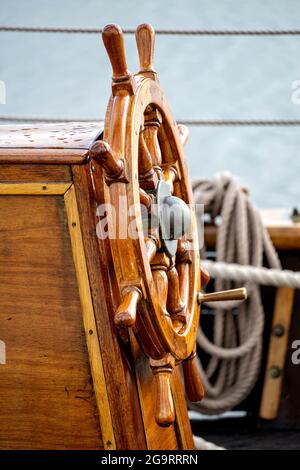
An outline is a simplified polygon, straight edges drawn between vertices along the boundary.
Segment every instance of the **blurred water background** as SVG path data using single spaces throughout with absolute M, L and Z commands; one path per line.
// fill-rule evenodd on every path
M 300 36 L 276 37 L 227 37 L 163 36 L 156 37 L 155 65 L 176 119 L 221 119 L 300 119 L 300 105 L 292 104 L 292 82 L 300 79 Z M 0 35 L 0 79 L 6 82 L 6 105 L 0 105 L 0 114 L 24 114 L 48 116 L 103 117 L 110 91 L 111 70 L 100 36 L 94 35 L 2 33 Z M 0 23 L 33 26 L 103 27 L 107 23 L 115 22 L 126 28 L 134 28 L 141 22 L 151 22 L 155 28 L 202 29 L 300 29 L 300 0 L 250 0 L 187 0 L 183 2 L 168 0 L 137 1 L 129 0 L 0 0 Z M 190 127 L 190 140 L 186 149 L 191 178 L 208 177 L 226 169 L 238 176 L 243 184 L 249 187 L 254 202 L 261 207 L 294 207 L 300 203 L 300 127 Z M 134 36 L 126 36 L 128 64 L 131 71 L 137 71 L 138 65 Z

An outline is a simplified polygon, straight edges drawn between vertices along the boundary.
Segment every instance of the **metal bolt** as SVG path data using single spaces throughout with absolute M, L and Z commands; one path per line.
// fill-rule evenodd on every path
M 278 366 L 274 366 L 270 368 L 270 373 L 271 377 L 275 379 L 280 377 L 282 373 L 281 369 Z
M 300 212 L 298 208 L 296 207 L 294 207 L 292 211 L 291 217 L 292 221 L 296 223 L 296 222 L 300 222 Z
M 274 326 L 273 331 L 273 335 L 277 337 L 282 337 L 285 333 L 285 329 L 283 325 L 279 324 L 278 324 Z

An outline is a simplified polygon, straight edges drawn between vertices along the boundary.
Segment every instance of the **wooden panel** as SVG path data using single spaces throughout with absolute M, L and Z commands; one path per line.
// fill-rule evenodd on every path
M 40 182 L 72 182 L 72 177 L 70 167 L 65 165 L 42 165 L 36 164 L 32 165 L 24 164 L 16 164 L 12 165 L 2 164 L 0 166 L 0 182 L 15 182 L 19 183 Z
M 282 386 L 284 375 L 283 371 L 286 360 L 286 358 L 291 320 L 293 309 L 294 289 L 283 287 L 277 289 L 275 305 L 272 325 L 273 331 L 271 335 L 269 349 L 268 357 L 261 403 L 260 410 L 260 417 L 266 419 L 276 419 L 281 397 Z M 275 336 L 274 331 L 274 327 L 279 326 L 283 327 L 282 335 Z
M 132 360 L 128 345 L 120 339 L 114 324 L 114 313 L 120 301 L 108 240 L 98 240 L 96 234 L 96 203 L 93 196 L 88 166 L 73 166 L 73 175 L 79 212 L 81 221 L 82 233 L 86 259 L 88 268 L 99 338 L 108 395 L 111 406 L 111 412 L 117 449 L 146 449 L 146 442 Z M 103 186 L 98 186 L 99 203 L 103 195 Z
M 95 393 L 100 419 L 103 442 L 105 449 L 115 449 L 115 442 L 109 403 L 106 386 L 102 360 L 99 344 L 99 340 L 95 320 L 88 275 L 81 233 L 79 216 L 74 186 L 72 185 L 70 189 L 65 193 L 64 197 L 67 213 L 72 246 L 73 257 L 76 271 L 80 297 L 82 308 L 85 333 L 87 341 L 90 362 L 93 379 Z
M 47 449 L 102 448 L 98 413 L 92 385 L 81 310 L 64 205 L 63 196 L 0 196 L 0 339 L 6 343 L 6 365 L 0 365 L 0 448 Z

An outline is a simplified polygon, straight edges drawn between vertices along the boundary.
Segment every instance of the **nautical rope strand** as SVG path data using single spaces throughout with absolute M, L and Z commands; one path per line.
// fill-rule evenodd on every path
M 290 126 L 300 126 L 300 120 L 270 119 L 251 120 L 249 119 L 212 119 L 208 120 L 202 119 L 178 119 L 176 122 L 190 126 L 242 126 L 257 126 L 274 127 L 281 126 L 285 127 Z M 84 117 L 45 116 L 15 115 L 0 115 L 0 121 L 3 122 L 39 122 L 43 123 L 60 122 L 103 122 L 105 118 L 93 117 L 90 118 Z
M 259 213 L 251 203 L 248 196 L 233 176 L 226 173 L 219 175 L 212 181 L 196 181 L 193 185 L 195 202 L 204 204 L 206 210 L 214 216 L 221 215 L 221 223 L 218 228 L 216 245 L 217 259 L 215 264 L 205 260 L 208 269 L 215 278 L 215 290 L 224 290 L 234 287 L 240 287 L 242 282 L 246 282 L 248 293 L 248 301 L 243 303 L 221 302 L 211 306 L 217 310 L 214 319 L 213 334 L 211 339 L 206 336 L 200 325 L 197 338 L 200 348 L 206 352 L 210 358 L 205 367 L 199 358 L 198 365 L 206 391 L 206 398 L 201 402 L 190 406 L 206 414 L 219 414 L 231 409 L 241 403 L 247 396 L 255 385 L 260 368 L 264 322 L 264 313 L 258 285 L 254 282 L 249 266 L 253 267 L 255 276 L 263 281 L 261 271 L 264 255 L 271 269 L 267 276 L 276 275 L 281 268 L 280 261 L 267 232 L 263 226 Z M 232 269 L 232 264 L 241 264 L 244 270 L 244 280 Z M 228 275 L 218 276 L 220 269 L 225 264 Z
M 207 270 L 212 278 L 223 279 L 239 282 L 245 282 L 249 281 L 258 284 L 278 287 L 285 286 L 300 289 L 300 272 L 296 272 L 288 270 L 269 269 L 264 267 L 244 266 L 232 263 L 216 262 L 208 260 L 203 260 L 202 264 Z
M 296 36 L 300 35 L 300 29 L 282 30 L 216 30 L 194 29 L 156 29 L 156 34 L 163 35 L 183 35 L 206 36 Z M 0 32 L 11 32 L 34 33 L 56 33 L 79 34 L 98 34 L 102 32 L 102 28 L 74 27 L 37 27 L 29 26 L 7 25 L 0 25 Z M 123 29 L 123 34 L 135 34 L 135 29 Z

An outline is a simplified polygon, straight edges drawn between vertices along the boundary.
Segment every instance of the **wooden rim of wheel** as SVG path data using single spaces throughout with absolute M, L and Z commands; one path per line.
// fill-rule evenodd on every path
M 161 393 L 168 388 L 166 384 L 173 369 L 180 361 L 187 361 L 194 356 L 199 317 L 199 306 L 197 301 L 201 280 L 196 216 L 193 207 L 193 198 L 184 156 L 182 137 L 186 130 L 178 127 L 173 118 L 153 66 L 154 32 L 152 26 L 143 24 L 137 28 L 136 37 L 140 63 L 140 72 L 132 76 L 127 68 L 122 30 L 118 25 L 107 25 L 103 31 L 103 40 L 113 69 L 112 92 L 106 114 L 103 141 L 96 141 L 90 150 L 90 159 L 101 164 L 104 171 L 104 187 L 105 201 L 112 210 L 108 212 L 108 230 L 115 272 L 123 301 L 115 313 L 115 324 L 119 329 L 131 328 L 144 352 L 150 359 L 150 365 L 157 379 L 157 383 Z M 157 200 L 158 188 L 162 181 L 170 187 L 170 203 L 175 204 L 177 211 L 184 210 L 188 204 L 191 223 L 187 232 L 182 228 L 182 237 L 173 235 L 172 244 L 178 248 L 172 255 L 166 248 L 168 240 L 162 239 L 161 226 L 144 230 L 145 214 L 144 207 L 150 215 Z M 174 419 L 171 404 L 169 410 L 163 409 L 166 401 L 161 398 L 156 415 L 157 423 L 168 426 Z M 130 226 L 131 233 L 122 238 L 119 233 Z M 203 387 L 198 384 L 201 390 L 196 396 L 197 400 L 203 397 Z

